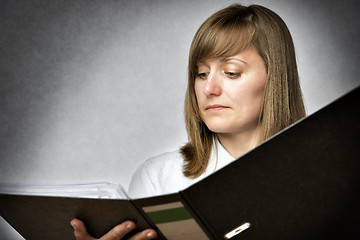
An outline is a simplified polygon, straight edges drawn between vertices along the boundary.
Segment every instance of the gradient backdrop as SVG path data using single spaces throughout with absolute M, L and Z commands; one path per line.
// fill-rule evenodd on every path
M 187 62 L 188 51 L 193 35 L 202 22 L 214 12 L 235 2 L 202 0 L 194 1 L 128 0 L 67 1 L 25 0 L 9 1 L 1 0 L 0 8 L 0 183 L 71 183 L 105 181 L 120 183 L 127 189 L 132 174 L 139 165 L 148 158 L 161 153 L 178 149 L 187 139 L 183 121 L 183 101 L 186 88 Z M 359 2 L 355 0 L 337 1 L 324 1 L 265 0 L 261 1 L 239 1 L 244 4 L 257 3 L 266 6 L 278 13 L 288 25 L 294 39 L 307 113 L 312 113 L 360 84 L 359 75 L 359 30 L 360 24 L 358 20 Z M 22 239 L 7 227 L 0 217 L 0 239 Z

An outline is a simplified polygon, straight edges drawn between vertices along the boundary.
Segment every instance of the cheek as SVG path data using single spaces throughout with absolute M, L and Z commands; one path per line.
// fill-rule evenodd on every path
M 200 102 L 202 98 L 201 99 L 202 93 L 202 86 L 200 82 L 199 81 L 195 81 L 194 86 L 195 94 L 198 104 L 200 104 L 199 100 Z
M 249 111 L 251 111 L 254 115 L 258 116 L 260 114 L 261 108 L 263 104 L 263 98 L 265 86 L 265 82 L 267 82 L 264 80 L 257 84 L 252 86 L 251 90 L 249 93 L 249 100 L 248 98 L 249 104 Z
M 244 114 L 249 114 L 254 115 L 259 113 L 263 102 L 263 97 L 265 86 L 266 80 L 262 79 L 258 80 L 243 82 L 237 86 L 232 86 L 232 88 L 229 88 L 230 94 L 233 98 L 233 100 L 239 108 L 238 110 Z

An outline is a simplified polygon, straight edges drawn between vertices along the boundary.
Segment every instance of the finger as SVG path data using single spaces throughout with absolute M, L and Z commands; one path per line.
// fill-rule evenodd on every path
M 89 235 L 84 224 L 81 220 L 78 219 L 74 219 L 69 223 L 73 226 L 74 230 L 74 234 L 77 240 L 94 240 L 94 238 Z
M 119 240 L 125 236 L 128 233 L 135 229 L 135 223 L 131 221 L 126 221 L 116 226 L 101 238 L 99 239 L 102 240 Z
M 136 234 L 129 239 L 130 240 L 144 240 L 153 239 L 157 237 L 157 234 L 155 230 L 151 229 L 147 229 L 143 231 Z

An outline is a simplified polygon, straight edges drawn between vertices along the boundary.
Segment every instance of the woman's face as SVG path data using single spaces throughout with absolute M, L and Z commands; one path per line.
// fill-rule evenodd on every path
M 263 94 L 267 76 L 264 62 L 255 47 L 251 47 L 236 55 L 225 59 L 217 58 L 209 59 L 198 63 L 198 74 L 195 81 L 195 92 L 202 119 L 209 129 L 215 133 L 236 134 L 246 133 L 253 134 L 257 128 L 260 111 L 263 101 Z

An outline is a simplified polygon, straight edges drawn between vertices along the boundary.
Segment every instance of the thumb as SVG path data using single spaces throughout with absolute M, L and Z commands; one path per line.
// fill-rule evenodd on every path
M 94 238 L 89 235 L 86 228 L 84 224 L 81 220 L 77 219 L 74 219 L 69 223 L 73 226 L 74 230 L 74 234 L 77 240 L 95 240 Z

